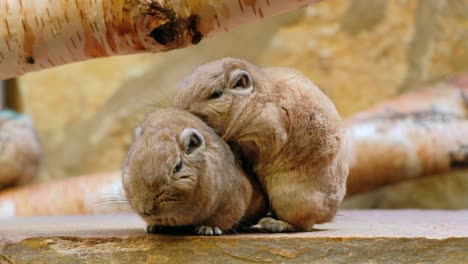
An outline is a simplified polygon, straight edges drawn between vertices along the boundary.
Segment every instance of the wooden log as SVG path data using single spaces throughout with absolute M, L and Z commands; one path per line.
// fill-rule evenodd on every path
M 347 183 L 347 194 L 350 195 L 374 189 L 386 185 L 409 179 L 445 172 L 461 168 L 468 168 L 468 77 L 456 79 L 425 90 L 411 92 L 357 114 L 346 120 L 349 134 L 352 161 L 350 165 L 350 172 Z
M 30 0 L 24 1 L 0 0 L 0 79 L 18 76 L 28 72 L 49 68 L 60 65 L 95 58 L 145 52 L 161 52 L 197 44 L 203 39 L 232 29 L 240 25 L 299 8 L 321 0 L 314 0 L 234 1 L 230 0 L 206 1 L 194 0 L 81 0 Z
M 121 185 L 121 177 L 119 172 L 107 173 L 80 176 L 56 181 L 48 183 L 27 186 L 20 188 L 6 190 L 0 194 L 0 218 L 6 218 L 16 216 L 77 215 L 123 212 L 129 212 L 129 207 L 119 198 L 124 198 Z

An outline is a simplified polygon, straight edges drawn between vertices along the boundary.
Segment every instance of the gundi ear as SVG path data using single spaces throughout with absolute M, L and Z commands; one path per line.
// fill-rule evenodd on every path
M 184 152 L 189 155 L 196 151 L 198 149 L 204 149 L 206 144 L 205 139 L 201 133 L 197 130 L 193 128 L 186 128 L 181 134 L 180 138 L 184 146 Z
M 253 81 L 251 75 L 247 71 L 239 69 L 235 69 L 230 73 L 229 78 L 229 88 L 231 89 L 232 93 L 240 95 L 248 95 L 252 93 L 253 89 Z

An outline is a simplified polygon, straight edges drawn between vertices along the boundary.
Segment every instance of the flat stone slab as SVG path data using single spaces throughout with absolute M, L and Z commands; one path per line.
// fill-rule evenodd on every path
M 127 215 L 16 218 L 0 220 L 0 263 L 200 263 L 399 263 L 468 263 L 468 210 L 459 211 L 385 210 L 359 210 L 357 211 L 340 211 L 334 222 L 315 226 L 318 231 L 301 233 L 281 234 L 249 233 L 224 235 L 219 237 L 144 234 L 144 223 L 137 216 Z

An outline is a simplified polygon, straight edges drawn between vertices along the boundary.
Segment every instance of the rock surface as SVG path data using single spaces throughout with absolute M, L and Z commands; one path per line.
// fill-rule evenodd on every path
M 468 211 L 419 211 L 411 210 L 389 211 L 376 210 L 374 211 L 341 211 L 333 223 L 317 225 L 316 232 L 288 234 L 268 234 L 258 233 L 225 235 L 220 237 L 179 236 L 173 235 L 148 235 L 143 232 L 144 223 L 135 216 L 124 215 L 84 217 L 20 218 L 0 221 L 0 263 L 166 263 L 364 263 L 463 263 L 468 257 L 467 249 L 468 245 Z

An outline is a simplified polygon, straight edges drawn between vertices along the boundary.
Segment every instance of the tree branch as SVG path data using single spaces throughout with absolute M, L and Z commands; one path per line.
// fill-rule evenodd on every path
M 357 114 L 347 120 L 348 129 L 350 137 L 352 161 L 350 165 L 350 172 L 347 183 L 347 194 L 351 195 L 405 180 L 468 167 L 468 79 L 462 78 L 446 83 L 442 83 L 431 89 L 407 93 L 397 98 Z
M 203 38 L 210 37 L 222 32 L 226 32 L 240 25 L 292 10 L 321 0 L 268 0 L 264 1 L 248 0 L 221 0 L 215 1 L 179 0 L 52 0 L 32 1 L 0 0 L 0 80 L 43 69 L 73 62 L 102 57 L 145 52 L 160 52 L 180 48 L 199 43 Z

